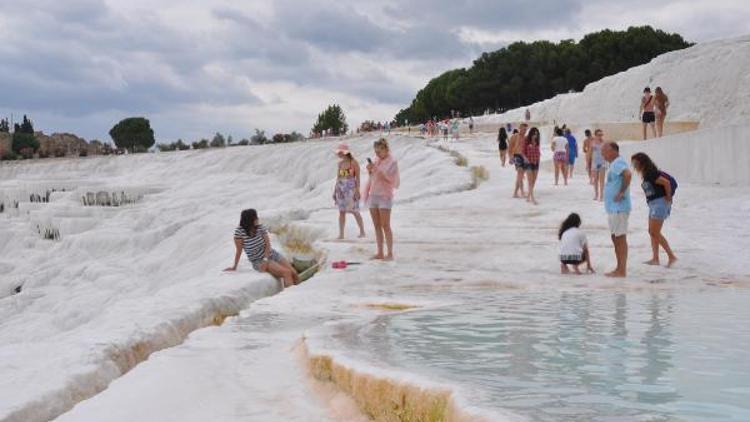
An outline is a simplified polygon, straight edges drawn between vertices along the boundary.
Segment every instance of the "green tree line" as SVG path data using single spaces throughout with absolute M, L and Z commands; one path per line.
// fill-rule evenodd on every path
M 550 98 L 558 94 L 573 91 L 580 91 L 588 84 L 602 78 L 648 62 L 658 55 L 691 46 L 680 34 L 671 34 L 648 26 L 630 27 L 624 31 L 605 30 L 584 36 L 580 41 L 566 40 L 555 43 L 547 41 L 525 42 L 515 42 L 497 51 L 484 53 L 467 69 L 463 68 L 448 71 L 433 79 L 418 93 L 409 106 L 398 113 L 395 119 L 397 123 L 426 121 L 433 116 L 442 117 L 450 115 L 451 110 L 459 110 L 463 113 L 480 114 L 487 110 L 507 110 Z

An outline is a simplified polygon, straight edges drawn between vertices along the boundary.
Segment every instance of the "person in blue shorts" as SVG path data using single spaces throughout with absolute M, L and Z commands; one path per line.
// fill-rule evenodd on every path
M 662 228 L 665 221 L 671 214 L 672 198 L 673 193 L 670 181 L 657 167 L 647 154 L 640 152 L 631 157 L 632 166 L 642 177 L 642 187 L 646 196 L 647 203 L 649 210 L 649 225 L 648 229 L 651 240 L 652 254 L 652 259 L 644 263 L 650 265 L 659 265 L 659 246 L 663 248 L 668 256 L 668 268 L 678 261 L 667 240 L 662 233 Z

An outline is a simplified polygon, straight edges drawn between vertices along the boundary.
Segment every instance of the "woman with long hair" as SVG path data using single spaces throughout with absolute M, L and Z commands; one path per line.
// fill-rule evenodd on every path
M 525 169 L 527 177 L 528 187 L 528 192 L 527 201 L 536 205 L 538 205 L 534 195 L 534 189 L 538 174 L 541 156 L 540 141 L 540 133 L 537 127 L 532 127 L 529 131 L 524 141 L 523 150 L 523 157 L 526 164 Z
M 663 128 L 667 113 L 667 110 L 669 106 L 669 100 L 667 96 L 664 92 L 660 86 L 655 89 L 654 102 L 654 108 L 656 123 L 656 131 L 657 137 L 663 136 Z
M 388 142 L 384 137 L 374 143 L 375 161 L 370 161 L 367 166 L 370 177 L 364 192 L 364 198 L 369 207 L 375 231 L 377 248 L 377 252 L 372 259 L 385 260 L 393 260 L 393 235 L 391 227 L 391 214 L 395 189 L 399 188 L 400 180 L 399 170 L 397 162 L 391 153 Z M 384 240 L 387 247 L 387 255 L 384 254 Z
M 354 158 L 347 144 L 341 143 L 337 148 L 336 153 L 339 159 L 336 184 L 334 188 L 333 199 L 339 210 L 339 235 L 338 239 L 344 239 L 344 232 L 347 212 L 353 214 L 359 228 L 359 237 L 364 239 L 365 235 L 363 221 L 359 211 L 360 191 L 360 165 Z
M 634 154 L 631 158 L 632 167 L 642 176 L 642 187 L 646 196 L 649 212 L 649 222 L 648 231 L 651 239 L 652 259 L 644 263 L 651 265 L 659 265 L 659 246 L 663 248 L 668 256 L 668 267 L 672 266 L 677 260 L 667 240 L 661 232 L 664 222 L 671 213 L 672 196 L 673 194 L 671 182 L 658 168 L 647 154 L 641 152 Z
M 562 223 L 558 232 L 558 238 L 560 242 L 560 251 L 561 273 L 566 274 L 570 272 L 568 265 L 573 266 L 575 274 L 581 274 L 579 267 L 583 262 L 587 264 L 587 272 L 595 273 L 591 263 L 591 259 L 586 237 L 584 233 L 580 230 L 581 222 L 580 216 L 576 213 L 571 213 Z
M 225 271 L 236 271 L 242 251 L 244 250 L 255 271 L 271 273 L 277 279 L 281 278 L 284 288 L 300 282 L 297 272 L 287 260 L 272 248 L 267 228 L 259 223 L 258 213 L 255 209 L 242 210 L 239 224 L 234 232 L 235 254 L 233 266 L 226 268 Z
M 558 127 L 554 127 L 554 135 L 550 144 L 553 154 L 555 187 L 559 185 L 559 178 L 561 172 L 566 186 L 568 183 L 567 164 L 569 160 L 569 144 L 567 138 L 563 137 L 564 133 L 562 129 Z
M 505 167 L 507 159 L 508 142 L 508 135 L 505 127 L 501 127 L 499 130 L 497 139 L 500 159 L 502 167 Z

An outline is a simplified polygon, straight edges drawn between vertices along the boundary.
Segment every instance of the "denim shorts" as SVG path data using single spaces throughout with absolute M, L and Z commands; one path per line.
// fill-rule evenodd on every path
M 370 209 L 391 209 L 393 206 L 393 199 L 380 195 L 371 195 L 368 200 L 368 205 Z
M 270 254 L 269 257 L 269 261 L 280 262 L 282 258 L 282 256 L 276 251 L 272 249 Z M 253 267 L 256 271 L 261 271 L 261 265 L 263 264 L 263 260 L 261 259 L 262 260 L 257 260 L 251 261 L 251 263 Z
M 662 197 L 648 201 L 649 215 L 650 220 L 651 219 L 664 221 L 670 216 L 671 212 L 671 204 L 666 203 L 666 198 Z

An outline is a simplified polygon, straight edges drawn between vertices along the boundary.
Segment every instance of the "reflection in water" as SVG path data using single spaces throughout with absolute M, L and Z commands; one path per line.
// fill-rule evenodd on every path
M 538 420 L 625 419 L 648 417 L 652 420 L 730 418 L 750 421 L 750 365 L 746 364 L 745 352 L 750 348 L 750 312 L 747 306 L 750 292 L 644 292 L 560 291 L 554 292 L 509 292 L 491 297 L 478 293 L 466 293 L 464 305 L 385 316 L 365 327 L 340 331 L 338 339 L 345 348 L 400 368 L 441 379 L 468 391 L 475 404 L 490 408 L 505 408 Z M 725 320 L 734 321 L 731 336 L 721 331 Z M 701 378 L 692 374 L 703 370 Z M 716 333 L 706 337 L 704 330 Z M 733 394 L 716 393 L 724 390 Z

